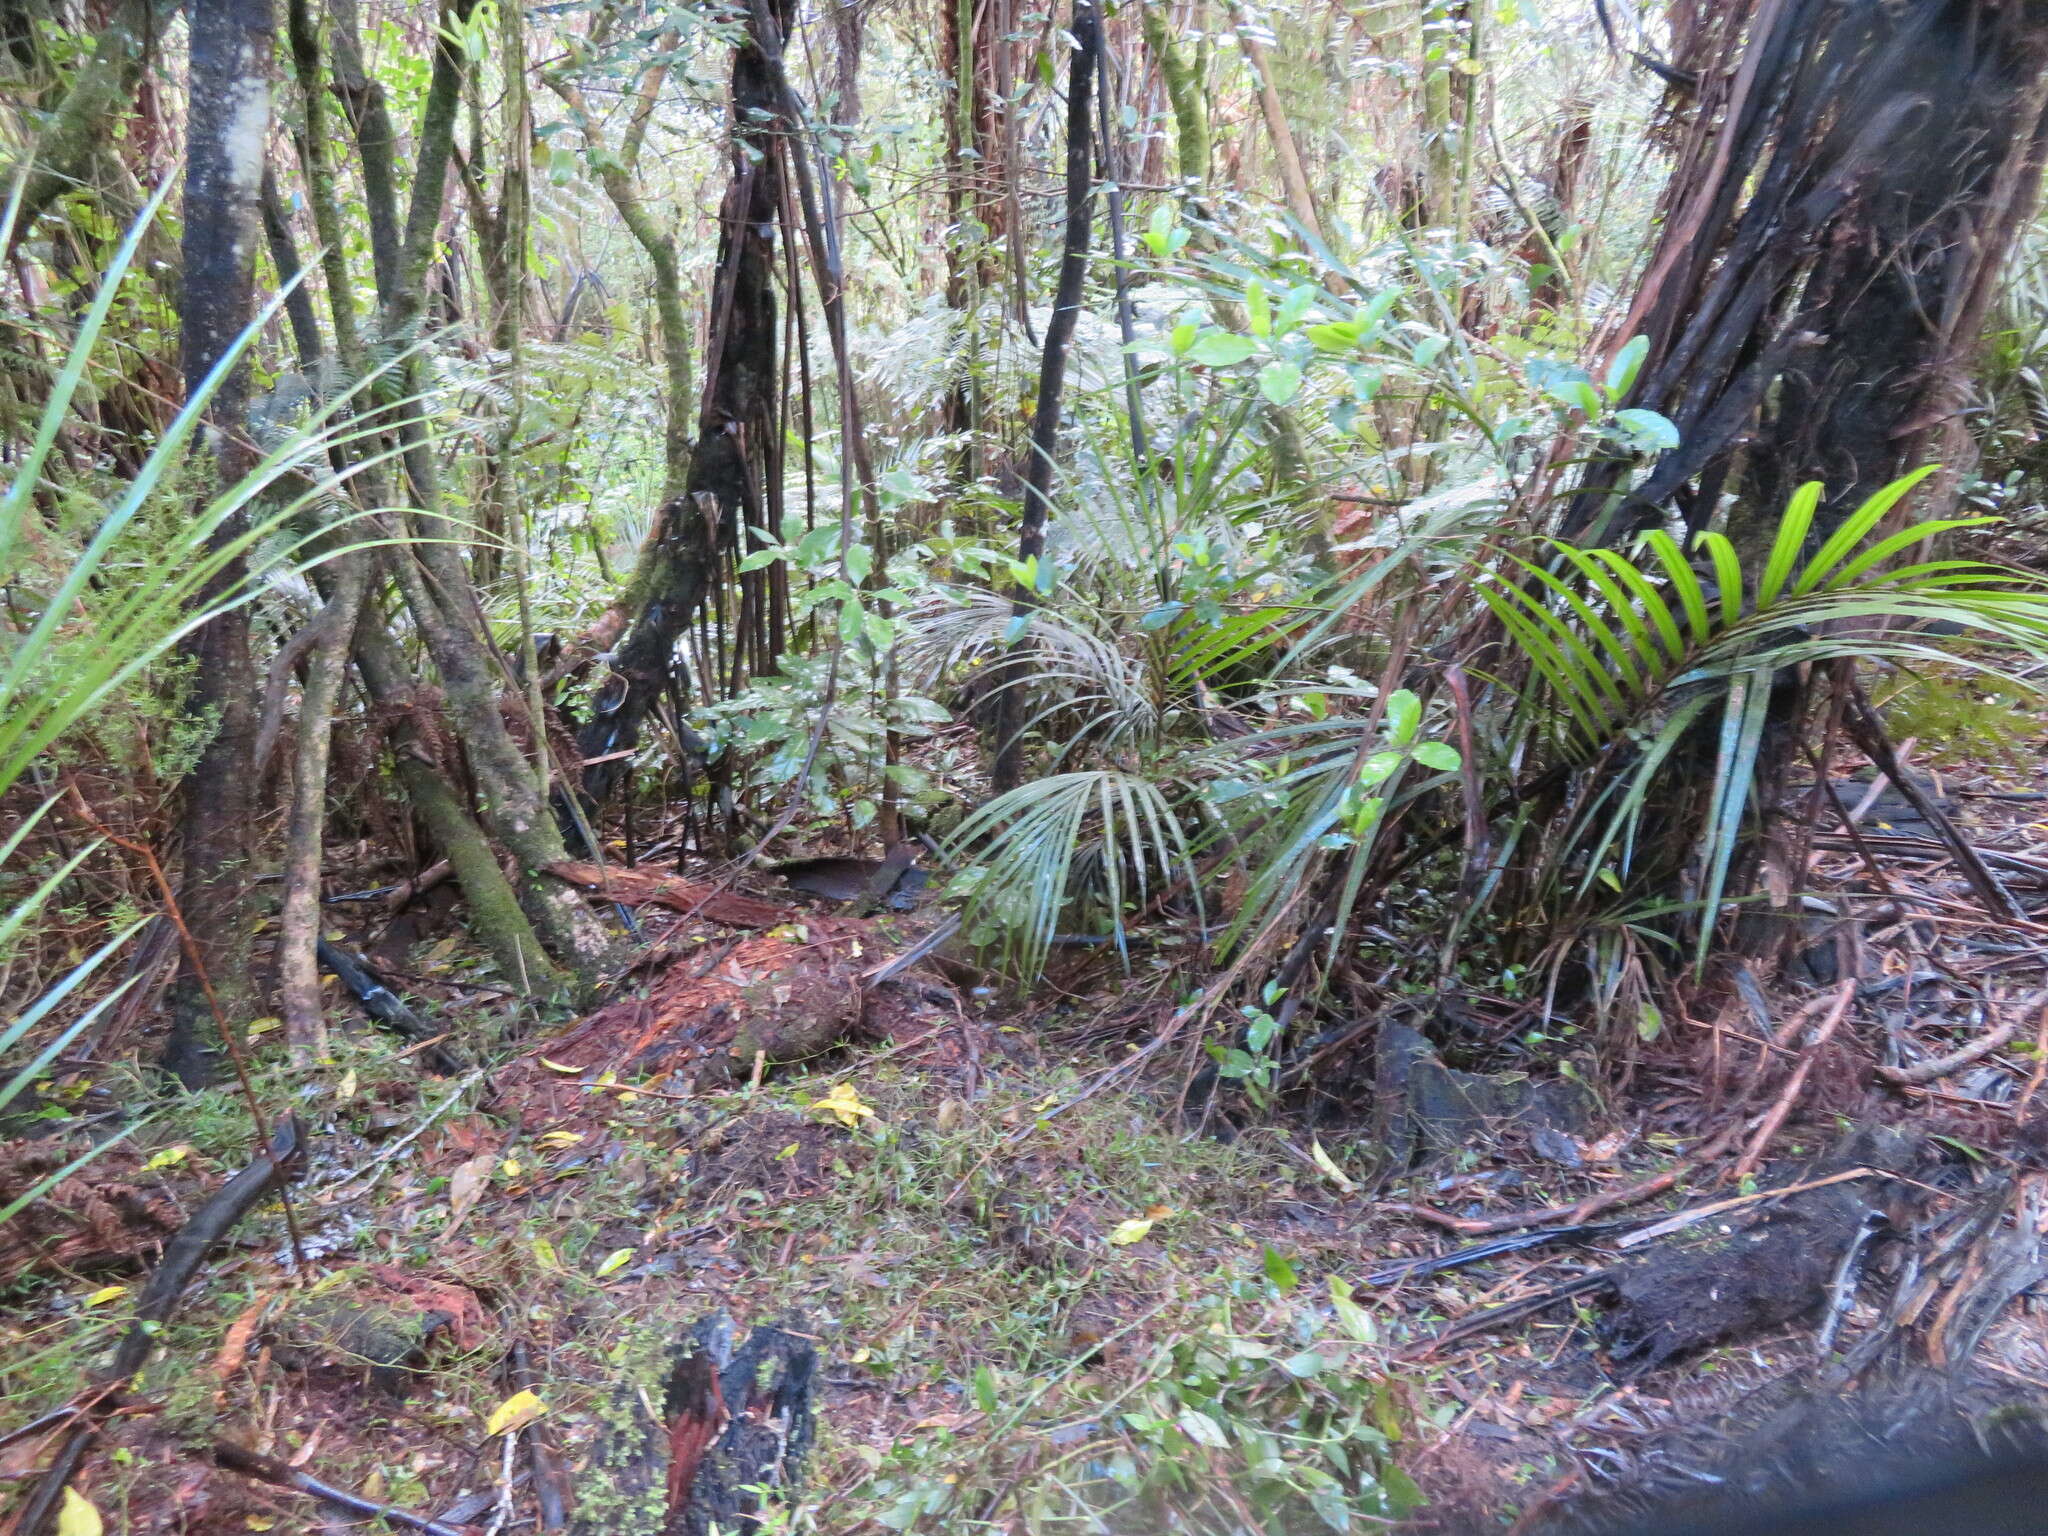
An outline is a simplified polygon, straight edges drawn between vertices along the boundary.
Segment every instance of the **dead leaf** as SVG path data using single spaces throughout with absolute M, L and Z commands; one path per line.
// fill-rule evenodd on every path
M 489 1184 L 490 1173 L 497 1160 L 493 1153 L 483 1152 L 470 1158 L 456 1168 L 449 1178 L 450 1219 L 442 1235 L 444 1241 L 454 1234 Z
M 485 1429 L 487 1435 L 494 1436 L 510 1433 L 526 1426 L 546 1413 L 547 1405 L 531 1389 L 521 1389 L 498 1405 L 487 1418 Z
M 272 1299 L 271 1293 L 264 1293 L 240 1313 L 231 1324 L 210 1366 L 210 1370 L 217 1380 L 225 1382 L 238 1373 L 246 1362 L 249 1345 L 260 1322 Z

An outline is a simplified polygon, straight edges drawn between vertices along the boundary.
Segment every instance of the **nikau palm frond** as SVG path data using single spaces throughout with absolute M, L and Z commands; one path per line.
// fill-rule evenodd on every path
M 1129 773 L 1099 770 L 1057 775 L 1028 783 L 987 803 L 965 821 L 950 841 L 956 857 L 979 862 L 981 871 L 966 900 L 962 923 L 970 938 L 998 937 L 1012 973 L 1026 979 L 1039 974 L 1064 915 L 1081 908 L 1074 925 L 1088 930 L 1105 925 L 1121 953 L 1126 948 L 1126 917 L 1191 869 L 1188 841 L 1167 794 L 1153 780 Z
M 1580 890 L 1601 875 L 1618 841 L 1625 859 L 1653 784 L 1687 734 L 1719 708 L 1720 722 L 1699 851 L 1702 909 L 1709 917 L 1720 905 L 1754 776 L 1774 673 L 1800 663 L 1848 658 L 1958 659 L 1949 648 L 1930 645 L 1908 626 L 1933 626 L 2037 654 L 2048 647 L 2048 589 L 2024 574 L 1969 560 L 1941 559 L 1888 568 L 1887 562 L 1944 533 L 1986 521 L 1978 518 L 1934 519 L 1879 537 L 1879 524 L 1932 468 L 1893 482 L 1848 516 L 1809 558 L 1805 556 L 1822 487 L 1805 485 L 1789 504 L 1762 568 L 1748 581 L 1736 548 L 1718 532 L 1698 535 L 1694 561 L 1663 531 L 1643 535 L 1637 560 L 1614 550 L 1552 543 L 1553 565 L 1514 559 L 1514 578 L 1495 572 L 1481 593 L 1535 677 L 1524 703 L 1562 716 L 1567 760 L 1626 768 L 1590 797 L 1564 842 L 1583 857 Z M 1711 920 L 1700 924 L 1701 954 L 1711 934 Z

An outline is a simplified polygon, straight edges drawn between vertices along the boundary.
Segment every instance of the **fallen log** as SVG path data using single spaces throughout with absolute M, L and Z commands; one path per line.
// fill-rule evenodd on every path
M 605 866 L 579 861 L 562 861 L 547 865 L 548 874 L 626 906 L 653 904 L 731 927 L 762 929 L 790 921 L 797 915 L 791 909 L 708 884 L 697 883 L 656 871 Z

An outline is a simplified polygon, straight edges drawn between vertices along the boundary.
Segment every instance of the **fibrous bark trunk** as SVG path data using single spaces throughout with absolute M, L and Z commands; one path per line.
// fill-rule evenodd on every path
M 743 525 L 766 526 L 767 469 L 775 463 L 780 427 L 775 259 L 784 196 L 775 139 L 783 116 L 780 92 L 757 33 L 761 13 L 749 12 L 750 35 L 735 50 L 732 74 L 730 180 L 721 205 L 719 254 L 712 285 L 710 335 L 697 433 L 683 494 L 660 509 L 660 534 L 652 542 L 645 596 L 578 742 L 585 759 L 609 758 L 586 769 L 583 788 L 593 800 L 604 800 L 623 778 L 624 762 L 613 755 L 635 746 L 648 712 L 678 676 L 677 644 L 696 617 Z M 783 2 L 767 12 L 771 24 L 786 30 L 789 10 Z
M 1823 538 L 1861 498 L 1914 463 L 1935 428 L 1957 416 L 1956 385 L 1974 354 L 1987 293 L 2038 190 L 2048 18 L 2041 8 L 1984 0 L 1919 0 L 1879 7 L 1825 0 L 1730 6 L 1679 39 L 1703 82 L 1692 130 L 1683 142 L 1647 275 L 1613 342 L 1644 334 L 1650 347 L 1629 403 L 1661 412 L 1681 438 L 1634 490 L 1622 492 L 1619 465 L 1594 475 L 1566 525 L 1577 536 L 1614 541 L 1654 521 L 1673 503 L 1696 529 L 1710 523 L 1738 472 L 1746 479 L 1744 502 L 1772 521 L 1793 484 L 1818 477 L 1830 492 L 1813 534 Z
M 258 696 L 246 605 L 234 604 L 204 623 L 182 649 L 194 668 L 188 710 L 198 729 L 208 731 L 205 746 L 184 781 L 182 909 L 194 938 L 171 994 L 172 1025 L 164 1065 L 187 1086 L 211 1080 L 214 1024 L 206 987 L 230 1011 L 246 1007 L 253 989 L 248 970 L 250 863 Z M 270 113 L 269 63 L 275 40 L 271 0 L 194 0 L 191 17 L 190 92 L 184 220 L 181 364 L 188 394 L 196 393 L 230 354 L 251 319 L 260 191 Z M 247 370 L 237 365 L 223 378 L 206 406 L 220 483 L 232 486 L 254 462 L 243 431 Z M 246 567 L 235 559 L 200 596 L 201 605 L 218 604 L 241 584 Z M 217 546 L 240 536 L 245 522 L 237 515 L 225 520 L 213 536 Z

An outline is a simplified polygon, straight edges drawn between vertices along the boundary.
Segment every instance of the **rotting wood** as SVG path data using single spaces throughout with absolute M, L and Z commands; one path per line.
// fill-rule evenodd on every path
M 790 909 L 725 889 L 642 868 L 630 869 L 607 867 L 580 861 L 560 861 L 547 866 L 548 874 L 624 905 L 653 904 L 673 909 L 690 918 L 700 917 L 726 926 L 759 929 L 790 921 L 799 914 Z

